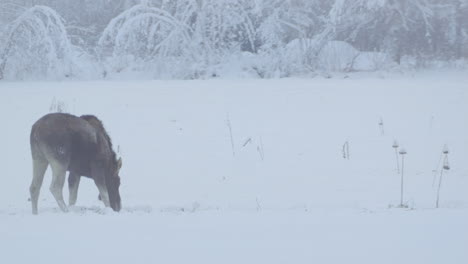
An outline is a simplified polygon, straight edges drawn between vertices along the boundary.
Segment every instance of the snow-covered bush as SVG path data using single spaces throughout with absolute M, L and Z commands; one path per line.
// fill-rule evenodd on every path
M 325 14 L 331 2 L 318 0 L 301 1 L 285 0 L 263 0 L 257 2 L 257 7 L 260 11 L 256 13 L 258 24 L 256 29 L 258 42 L 260 46 L 257 51 L 261 58 L 257 67 L 265 78 L 276 77 L 284 77 L 296 75 L 301 75 L 309 73 L 315 69 L 317 65 L 316 56 L 317 50 L 320 48 L 321 42 L 316 40 L 315 36 L 320 34 L 326 21 Z
M 330 71 L 349 71 L 353 69 L 353 65 L 355 62 L 359 54 L 359 51 L 349 44 L 345 42 L 341 41 L 330 41 L 323 46 L 319 52 L 317 57 L 318 61 L 319 68 L 323 70 Z
M 251 64 L 252 69 L 256 72 L 257 76 L 261 78 L 278 78 L 289 77 L 300 73 L 304 71 L 299 61 L 288 57 L 288 51 L 286 46 L 282 46 L 278 47 L 270 48 L 261 47 L 255 55 L 253 60 Z
M 306 75 L 315 70 L 317 61 L 316 60 L 315 49 L 316 43 L 313 39 L 304 38 L 302 39 L 295 39 L 284 45 L 280 45 L 272 47 L 267 46 L 263 46 L 259 49 L 256 62 L 254 63 L 255 69 L 261 78 L 273 78 L 288 77 L 296 75 Z
M 396 66 L 396 64 L 393 60 L 390 55 L 380 52 L 360 52 L 356 58 L 353 64 L 353 71 L 374 71 L 388 69 Z
M 258 64 L 259 58 L 257 54 L 249 52 L 239 52 L 220 59 L 224 62 L 219 64 L 210 66 L 207 68 L 207 72 L 209 72 L 214 76 L 224 78 L 258 78 L 260 77 L 259 73 L 256 68 Z
M 153 7 L 146 4 L 141 4 L 133 7 L 122 13 L 111 21 L 104 31 L 98 42 L 98 48 L 100 55 L 111 67 L 111 72 L 119 72 L 133 69 L 139 71 L 144 70 L 150 63 L 151 68 L 157 68 L 163 65 L 170 65 L 171 58 L 179 57 L 185 57 L 190 46 L 190 29 L 175 18 L 169 13 L 159 8 Z M 171 67 L 167 67 L 167 72 L 174 69 Z
M 241 55 L 244 48 L 250 51 L 255 50 L 254 42 L 255 34 L 253 24 L 248 14 L 238 0 L 209 0 L 205 1 L 186 0 L 163 2 L 159 7 L 146 3 L 137 5 L 125 11 L 110 22 L 104 31 L 98 43 L 99 52 L 113 72 L 130 71 L 151 71 L 154 77 L 177 78 L 201 78 L 218 76 L 218 70 L 235 57 Z
M 290 70 L 292 74 L 297 73 L 301 74 L 315 70 L 317 66 L 317 57 L 316 52 L 318 48 L 318 43 L 314 39 L 306 38 L 301 39 L 295 39 L 287 44 L 285 48 L 285 55 L 288 60 Z
M 153 58 L 159 56 L 168 56 L 172 55 L 177 56 L 183 53 L 184 44 L 188 43 L 189 37 L 187 27 L 179 22 L 169 13 L 158 8 L 152 7 L 146 4 L 141 4 L 133 7 L 122 13 L 111 21 L 104 31 L 98 43 L 100 49 L 103 55 L 124 56 L 130 54 L 139 59 L 144 59 Z
M 257 34 L 262 46 L 280 46 L 289 43 L 295 39 L 306 39 L 311 38 L 322 30 L 326 20 L 324 15 L 332 1 L 314 0 L 301 1 L 293 0 L 262 0 L 256 1 L 258 10 L 256 14 L 258 22 Z
M 396 64 L 389 54 L 378 52 L 360 52 L 348 43 L 341 41 L 329 41 L 319 51 L 317 57 L 318 68 L 327 71 L 345 72 L 352 71 L 372 71 L 388 69 L 396 66 Z M 312 51 L 314 46 L 311 46 Z
M 6 38 L 0 50 L 0 79 L 4 78 L 9 79 L 24 79 L 37 78 L 41 79 L 46 78 L 63 78 L 72 74 L 72 48 L 62 19 L 55 11 L 48 7 L 42 6 L 36 6 L 27 10 L 16 19 L 7 27 L 6 34 Z
M 252 52 L 256 50 L 255 43 L 255 30 L 251 15 L 248 11 L 252 6 L 247 1 L 233 0 L 204 0 L 195 5 L 196 9 L 191 10 L 191 16 L 193 21 L 189 24 L 193 31 L 193 40 L 203 46 L 203 48 L 215 53 L 218 52 L 222 53 L 226 51 L 239 51 L 244 50 Z

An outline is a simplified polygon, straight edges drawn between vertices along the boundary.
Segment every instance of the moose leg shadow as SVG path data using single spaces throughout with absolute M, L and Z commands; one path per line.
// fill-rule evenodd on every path
M 50 190 L 56 200 L 58 205 L 63 212 L 68 212 L 68 209 L 64 201 L 63 196 L 63 189 L 65 181 L 66 173 L 66 166 L 63 165 L 57 162 L 52 162 L 51 165 L 53 177 L 52 176 L 52 181 L 50 186 Z

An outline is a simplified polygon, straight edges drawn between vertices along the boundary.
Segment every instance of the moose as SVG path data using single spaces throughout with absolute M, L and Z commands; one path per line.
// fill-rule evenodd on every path
M 99 191 L 99 196 L 105 205 L 118 212 L 121 208 L 121 200 L 119 191 L 120 183 L 119 172 L 122 165 L 121 158 L 117 159 L 112 147 L 112 142 L 102 123 L 96 116 L 90 115 L 77 116 L 63 113 L 52 113 L 44 116 L 34 123 L 31 130 L 30 139 L 31 152 L 33 163 L 33 178 L 30 187 L 30 193 L 33 214 L 38 214 L 38 198 L 46 169 L 50 165 L 52 172 L 52 179 L 50 190 L 63 213 L 69 211 L 63 199 L 63 189 L 65 181 L 66 172 L 69 172 L 68 182 L 69 190 L 69 205 L 72 206 L 76 204 L 79 183 L 82 175 L 93 179 Z

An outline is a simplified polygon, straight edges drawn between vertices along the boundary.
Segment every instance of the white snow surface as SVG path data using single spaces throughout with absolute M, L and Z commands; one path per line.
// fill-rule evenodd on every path
M 318 77 L 310 79 L 159 81 L 27 82 L 0 82 L 0 109 L 2 148 L 0 155 L 2 170 L 0 177 L 0 248 L 2 263 L 362 263 L 468 263 L 468 71 L 452 72 L 392 74 L 388 73 L 341 75 L 329 79 Z M 121 193 L 123 208 L 119 214 L 107 209 L 97 199 L 97 189 L 91 180 L 82 178 L 77 205 L 66 214 L 61 212 L 48 189 L 52 175 L 47 171 L 40 198 L 38 216 L 33 216 L 28 200 L 31 171 L 29 136 L 31 124 L 57 106 L 73 114 L 95 114 L 102 120 L 123 160 Z M 404 201 L 408 208 L 398 208 L 400 196 L 400 176 L 396 170 L 395 154 L 392 144 L 395 139 L 406 149 L 404 176 Z M 444 172 L 440 196 L 440 208 L 435 208 L 440 156 L 445 143 L 449 149 L 450 170 Z M 349 159 L 342 158 L 342 145 L 349 143 Z M 232 129 L 234 148 L 233 153 L 228 122 Z M 66 186 L 63 194 L 68 197 Z

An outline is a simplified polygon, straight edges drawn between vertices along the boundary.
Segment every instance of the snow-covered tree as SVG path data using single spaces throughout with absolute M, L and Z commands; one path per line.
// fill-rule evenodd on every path
M 320 32 L 326 20 L 325 16 L 329 6 L 326 1 L 314 0 L 307 1 L 289 0 L 262 0 L 260 8 L 260 18 L 261 22 L 258 28 L 258 34 L 263 45 L 272 46 L 270 45 L 286 44 L 295 39 L 307 38 L 311 38 L 319 32 Z
M 0 26 L 4 25 L 9 22 L 13 20 L 19 15 L 27 9 L 23 4 L 10 0 L 4 0 L 0 2 Z
M 317 34 L 321 32 L 326 21 L 326 15 L 330 7 L 331 1 L 309 0 L 311 1 L 295 0 L 289 0 L 285 1 L 275 0 L 262 0 L 258 2 L 257 8 L 259 11 L 257 15 L 259 23 L 258 24 L 257 35 L 260 45 L 259 51 L 262 56 L 270 59 L 263 60 L 268 64 L 263 67 L 270 68 L 269 72 L 275 71 L 274 76 L 289 76 L 296 72 L 301 73 L 313 70 L 316 65 L 316 43 L 313 39 Z
M 5 40 L 0 50 L 0 80 L 6 77 L 14 79 L 54 77 L 63 77 L 70 74 L 72 48 L 67 35 L 66 30 L 61 17 L 55 11 L 48 7 L 42 6 L 35 6 L 27 10 L 11 23 L 6 29 Z
M 251 1 L 239 0 L 183 0 L 181 1 L 173 1 L 172 4 L 167 3 L 163 6 L 168 9 L 171 4 L 175 10 L 175 16 L 182 22 L 191 28 L 193 39 L 203 45 L 205 49 L 214 51 L 221 50 L 228 50 L 237 47 L 244 50 L 255 51 L 255 30 L 250 11 L 252 7 Z
M 433 23 L 434 32 L 431 36 L 431 52 L 436 57 L 446 59 L 450 59 L 459 58 L 467 55 L 463 48 L 467 44 L 466 37 L 468 34 L 468 0 L 433 0 L 433 8 L 434 12 Z
M 168 62 L 175 57 L 185 57 L 191 44 L 190 39 L 190 28 L 179 21 L 168 12 L 159 8 L 144 3 L 132 7 L 113 19 L 105 29 L 98 42 L 98 47 L 99 53 L 104 59 L 108 58 L 107 63 L 116 71 L 121 71 L 128 67 L 139 66 L 151 64 L 157 64 L 164 66 L 164 62 Z
M 188 75 L 213 75 L 217 73 L 208 73 L 206 69 L 219 63 L 231 55 L 246 50 L 255 51 L 255 30 L 244 1 L 232 0 L 180 0 L 178 1 L 163 1 L 159 3 L 146 2 L 135 6 L 124 12 L 111 21 L 104 31 L 98 43 L 101 54 L 105 57 L 111 55 L 115 58 L 138 60 L 145 63 L 149 61 L 159 64 L 169 64 L 175 58 L 182 60 L 196 68 L 197 73 L 188 73 Z
M 192 40 L 197 46 L 196 53 L 201 54 L 197 59 L 202 61 L 202 67 L 209 68 L 223 63 L 229 60 L 231 56 L 235 56 L 239 54 L 243 51 L 256 52 L 255 37 L 255 30 L 250 11 L 252 7 L 248 1 L 240 0 L 211 0 L 195 1 L 191 0 L 193 8 L 190 11 L 190 20 L 187 21 L 192 30 Z M 203 74 L 217 76 L 216 70 L 208 70 Z
M 418 55 L 423 52 L 427 51 L 430 47 L 430 37 L 433 32 L 433 27 L 431 20 L 434 14 L 430 4 L 427 0 L 413 0 L 411 1 L 403 0 L 336 0 L 330 12 L 329 17 L 330 24 L 333 28 L 334 37 L 339 40 L 343 40 L 351 43 L 360 50 L 369 51 L 383 51 L 390 52 L 398 63 L 403 55 Z
M 182 24 L 169 13 L 161 9 L 144 4 L 134 6 L 113 19 L 106 28 L 98 42 L 99 47 L 102 51 L 104 55 L 124 56 L 129 54 L 139 59 L 150 59 L 159 56 L 165 57 L 171 55 L 175 56 L 181 55 L 184 44 L 188 43 L 190 38 L 188 32 L 189 28 Z

